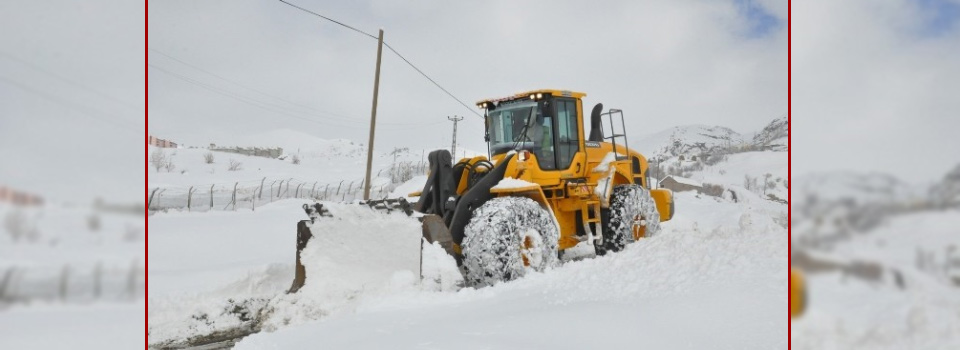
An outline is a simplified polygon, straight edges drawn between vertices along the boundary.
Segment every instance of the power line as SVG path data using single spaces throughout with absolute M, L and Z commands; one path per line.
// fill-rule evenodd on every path
M 386 42 L 383 44 L 391 51 L 399 57 L 406 63 L 424 77 L 449 96 L 455 100 L 474 114 L 482 118 L 483 116 L 470 107 L 439 84 L 411 62 L 390 45 Z M 362 31 L 353 27 L 320 14 L 290 3 L 284 0 L 278 0 L 281 2 L 308 13 L 322 18 L 376 40 L 378 40 L 378 37 Z
M 360 129 L 360 127 L 356 127 L 331 123 L 329 124 L 290 113 L 281 109 L 275 108 L 269 108 L 270 104 L 249 97 L 243 96 L 215 86 L 182 75 L 152 64 L 148 64 L 148 66 L 174 77 L 187 82 L 198 86 L 218 94 L 234 99 L 240 102 L 260 108 L 269 111 L 297 119 L 310 122 L 347 128 Z
M 120 104 L 135 110 L 139 111 L 142 107 L 120 99 L 105 93 L 99 90 L 86 85 L 64 77 L 40 66 L 15 56 L 6 52 L 0 51 L 0 56 L 5 57 L 10 60 L 14 61 L 29 67 L 34 70 L 45 74 L 60 81 L 81 89 L 85 90 Z
M 286 109 L 281 106 L 238 94 L 233 92 L 201 81 L 182 75 L 152 64 L 148 64 L 148 66 L 176 78 L 218 94 L 261 109 L 296 119 L 326 126 L 332 126 L 356 130 L 365 129 L 364 127 L 338 124 L 327 121 L 321 121 L 308 118 L 292 113 L 296 113 L 308 116 L 324 117 Z M 394 130 L 403 130 L 406 128 L 390 128 Z M 438 120 L 438 122 L 424 125 L 438 124 L 443 122 Z M 360 123 L 359 120 L 354 122 Z
M 235 81 L 222 76 L 173 56 L 160 51 L 153 48 L 149 48 L 150 51 L 189 67 L 207 74 L 221 80 L 242 88 L 259 94 L 271 98 L 293 105 L 308 109 L 314 110 L 323 113 L 346 118 L 350 118 L 349 116 L 345 116 L 334 113 L 319 110 L 313 107 L 303 105 L 262 91 L 239 83 Z
M 142 131 L 130 125 L 125 124 L 109 118 L 104 117 L 109 116 L 116 118 L 121 118 L 121 117 L 104 112 L 91 107 L 87 106 L 64 99 L 50 93 L 39 90 L 18 82 L 8 79 L 5 77 L 0 77 L 0 81 L 24 91 L 38 96 L 67 108 L 81 113 L 95 120 L 121 128 L 127 129 L 138 132 Z
M 354 31 L 361 34 L 371 38 L 375 40 L 379 40 L 377 36 L 364 32 L 358 29 L 338 21 L 320 14 L 283 0 L 278 0 L 281 2 L 288 5 L 303 11 L 322 18 Z
M 250 87 L 190 63 L 150 47 L 149 50 L 163 56 L 182 64 L 244 89 L 254 92 L 260 95 L 280 101 L 293 106 L 298 106 L 302 109 L 314 111 L 331 116 L 318 116 L 318 117 L 338 120 L 351 123 L 366 123 L 359 118 L 347 116 L 322 110 L 285 99 L 258 89 Z M 420 123 L 409 123 L 385 122 L 382 124 L 389 125 L 411 126 L 420 125 L 435 125 L 443 123 L 441 120 L 436 122 Z M 296 113 L 309 114 L 302 111 L 272 103 L 259 101 L 261 103 L 268 104 L 272 106 Z M 160 69 L 155 64 L 154 67 Z

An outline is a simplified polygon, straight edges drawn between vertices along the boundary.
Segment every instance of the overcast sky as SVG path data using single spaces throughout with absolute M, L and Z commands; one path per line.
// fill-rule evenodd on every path
M 888 1 L 854 0 L 850 1 L 809 0 L 793 2 L 793 83 L 792 144 L 793 176 L 828 170 L 882 171 L 916 183 L 939 179 L 951 168 L 960 163 L 960 63 L 960 0 L 892 0 Z
M 674 1 L 456 1 L 434 0 L 396 1 L 379 0 L 353 1 L 289 0 L 294 3 L 376 35 L 378 27 L 385 29 L 385 41 L 472 108 L 477 100 L 538 88 L 560 88 L 587 92 L 586 110 L 598 102 L 624 110 L 631 135 L 646 135 L 675 125 L 694 124 L 725 125 L 741 132 L 753 132 L 787 111 L 786 0 Z M 273 0 L 170 0 L 149 2 L 149 61 L 150 133 L 192 145 L 229 144 L 231 139 L 279 128 L 297 129 L 322 138 L 346 138 L 366 143 L 377 41 Z M 459 129 L 461 146 L 484 151 L 482 120 L 431 84 L 388 50 L 383 57 L 378 115 L 377 150 L 395 146 L 449 147 L 452 124 L 445 119 L 451 115 L 467 116 Z
M 114 0 L 76 1 L 70 0 L 0 0 L 0 184 L 44 196 L 49 200 L 65 200 L 89 204 L 96 196 L 111 201 L 143 201 L 144 195 L 144 34 L 144 3 L 139 1 Z

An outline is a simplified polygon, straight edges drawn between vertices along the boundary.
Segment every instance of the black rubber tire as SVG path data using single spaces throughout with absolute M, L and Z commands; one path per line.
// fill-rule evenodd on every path
M 608 252 L 617 252 L 624 249 L 626 245 L 635 241 L 633 231 L 635 225 L 645 224 L 644 237 L 652 237 L 659 233 L 660 227 L 660 216 L 655 203 L 648 189 L 636 184 L 617 185 L 613 190 L 609 208 L 601 210 L 603 245 L 594 245 L 597 256 L 604 255 Z M 635 219 L 640 218 L 643 222 Z
M 465 229 L 465 236 L 461 246 L 466 284 L 477 287 L 493 285 L 500 282 L 513 280 L 521 277 L 529 270 L 541 271 L 557 265 L 559 232 L 554 215 L 531 199 L 523 197 L 498 197 L 490 200 L 475 210 L 470 221 Z M 531 248 L 524 248 L 525 237 L 529 237 Z M 524 265 L 525 256 L 529 266 Z

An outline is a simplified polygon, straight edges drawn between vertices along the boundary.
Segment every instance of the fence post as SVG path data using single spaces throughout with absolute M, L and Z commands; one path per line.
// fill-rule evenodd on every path
M 300 198 L 300 188 L 305 184 L 298 184 L 295 191 L 295 198 Z
M 65 301 L 67 296 L 68 289 L 69 269 L 69 265 L 64 265 L 61 276 L 60 287 L 60 297 L 61 301 Z
M 346 193 L 350 193 L 352 188 L 353 181 L 352 180 L 348 187 L 347 192 L 346 190 L 345 195 Z
M 261 183 L 258 195 L 256 196 L 260 197 L 257 199 L 262 199 L 262 191 L 266 177 L 264 177 L 261 182 Z
M 330 184 L 327 184 L 324 191 L 323 199 L 326 200 L 328 195 L 328 191 Z
M 293 179 L 294 178 L 291 178 L 287 180 L 287 185 L 284 191 L 284 194 L 288 196 L 289 199 L 289 186 Z
M 340 191 L 341 186 L 342 188 L 342 183 L 345 181 L 343 180 L 342 179 L 338 186 L 337 191 L 335 194 L 337 195 L 341 194 L 339 193 Z
M 152 206 L 152 202 L 155 194 L 159 189 L 160 188 L 155 188 L 151 193 L 151 194 L 148 201 L 148 209 Z
M 234 187 L 232 195 L 232 199 L 233 211 L 237 210 L 236 209 L 236 198 L 238 182 L 236 182 Z
M 137 287 L 136 285 L 138 273 L 139 265 L 139 261 L 136 259 L 134 259 L 130 272 L 128 276 L 128 292 L 131 298 L 136 298 L 136 291 Z
M 274 180 L 271 184 L 270 198 L 270 202 L 273 202 L 273 193 L 272 188 L 273 190 L 273 186 L 277 181 L 278 180 Z
M 215 185 L 211 185 L 210 192 L 210 210 L 213 210 L 214 204 L 213 190 Z
M 187 202 L 188 212 L 191 211 L 192 196 L 193 188 L 195 187 L 191 186 L 188 191 L 188 200 Z
M 102 261 L 98 261 L 98 262 L 95 268 L 94 275 L 94 299 L 100 299 L 102 291 L 102 285 L 101 287 L 102 279 Z
M 5 300 L 7 297 L 7 293 L 10 285 L 12 285 L 13 278 L 16 272 L 17 268 L 14 266 L 9 269 L 6 272 L 3 279 L 0 283 L 0 300 Z
M 311 190 L 311 197 L 315 199 L 316 198 L 315 191 L 317 183 L 318 182 L 315 182 L 312 189 Z

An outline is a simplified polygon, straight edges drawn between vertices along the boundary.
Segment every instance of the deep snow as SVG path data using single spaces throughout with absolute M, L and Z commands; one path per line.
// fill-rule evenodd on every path
M 632 347 L 698 349 L 786 348 L 787 253 L 786 206 L 739 187 L 745 175 L 760 177 L 765 172 L 786 173 L 786 152 L 758 152 L 731 156 L 728 162 L 693 173 L 695 178 L 721 183 L 738 192 L 737 201 L 687 192 L 676 194 L 676 216 L 662 225 L 661 234 L 632 244 L 620 253 L 592 259 L 592 248 L 581 244 L 560 267 L 528 274 L 522 279 L 485 288 L 464 288 L 455 263 L 437 246 L 426 245 L 421 258 L 420 223 L 400 213 L 384 214 L 356 204 L 324 203 L 334 217 L 321 217 L 313 229 L 315 236 L 302 255 L 309 268 L 306 286 L 297 294 L 287 295 L 294 269 L 296 222 L 305 218 L 302 199 L 281 200 L 249 210 L 201 213 L 161 212 L 151 217 L 150 252 L 151 256 L 148 325 L 151 346 L 181 344 L 193 337 L 257 325 L 262 331 L 239 342 L 236 349 L 357 348 L 617 348 Z M 424 175 L 396 187 L 394 197 L 423 189 Z M 356 166 L 342 159 L 328 165 L 331 172 Z

